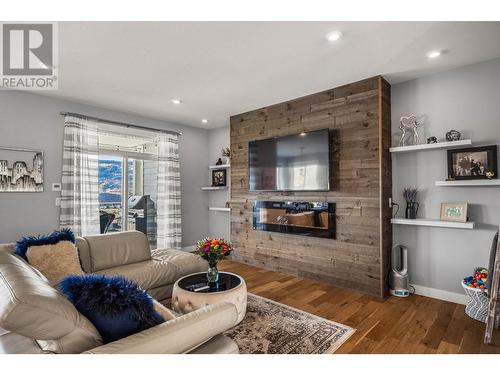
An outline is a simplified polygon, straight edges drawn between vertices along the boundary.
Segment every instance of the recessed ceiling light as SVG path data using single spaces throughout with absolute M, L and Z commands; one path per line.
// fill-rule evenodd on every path
M 182 102 L 181 100 L 176 98 L 177 99 L 173 99 L 170 101 L 174 104 L 178 105 L 182 103 Z
M 306 136 L 306 132 L 302 132 L 301 131 L 300 136 Z
M 208 122 L 208 120 L 206 119 L 202 119 L 201 122 L 205 124 L 209 123 Z
M 342 35 L 342 32 L 338 31 L 332 31 L 326 35 L 326 39 L 331 42 L 332 42 L 336 41 L 340 39 Z
M 433 50 L 435 51 L 431 51 L 427 53 L 427 57 L 431 59 L 437 58 L 438 57 L 442 54 L 441 51 L 437 50 Z

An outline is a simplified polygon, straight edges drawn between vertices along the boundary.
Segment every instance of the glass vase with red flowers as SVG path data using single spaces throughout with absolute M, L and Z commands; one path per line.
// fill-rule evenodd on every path
M 196 253 L 208 262 L 209 267 L 207 273 L 207 277 L 208 283 L 218 283 L 219 273 L 217 267 L 218 262 L 230 255 L 233 250 L 232 244 L 222 238 L 212 238 L 208 237 L 204 239 L 197 242 L 197 248 Z

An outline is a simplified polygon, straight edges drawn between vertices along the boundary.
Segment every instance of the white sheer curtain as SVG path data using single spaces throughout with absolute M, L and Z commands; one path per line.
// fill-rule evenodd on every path
M 60 213 L 60 226 L 72 229 L 76 236 L 84 236 L 100 233 L 99 210 L 98 155 L 98 127 L 96 122 L 83 118 L 66 115 L 65 120 L 62 177 L 62 187 Z
M 180 248 L 182 243 L 181 216 L 181 192 L 180 169 L 178 140 L 178 136 L 173 134 L 167 134 L 159 136 L 158 147 L 158 174 L 157 219 L 157 248 Z

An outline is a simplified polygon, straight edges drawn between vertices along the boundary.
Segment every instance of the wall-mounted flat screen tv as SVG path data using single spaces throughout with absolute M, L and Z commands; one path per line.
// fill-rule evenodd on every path
M 329 133 L 327 129 L 305 132 L 298 134 L 249 142 L 249 191 L 329 191 Z

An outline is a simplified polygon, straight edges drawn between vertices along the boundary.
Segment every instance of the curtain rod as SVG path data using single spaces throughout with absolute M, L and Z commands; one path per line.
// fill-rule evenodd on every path
M 156 132 L 169 134 L 182 135 L 182 133 L 174 131 L 168 130 L 149 127 L 138 125 L 133 124 L 114 121 L 95 117 L 69 112 L 60 112 L 60 115 L 65 116 L 72 116 L 92 120 L 97 122 L 106 123 L 119 126 L 144 130 L 152 131 Z

